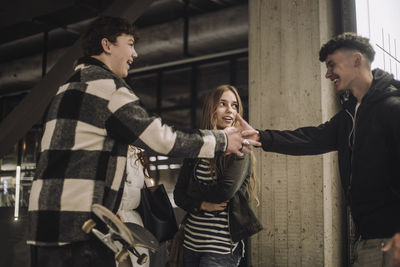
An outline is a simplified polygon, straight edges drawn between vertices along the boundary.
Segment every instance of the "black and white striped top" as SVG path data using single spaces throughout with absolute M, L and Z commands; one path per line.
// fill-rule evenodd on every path
M 232 243 L 230 236 L 228 222 L 228 214 L 227 209 L 220 212 L 208 212 L 204 211 L 200 214 L 196 214 L 189 213 L 188 219 L 186 223 L 185 230 L 184 247 L 197 252 L 208 252 L 222 254 L 227 254 L 231 252 L 231 248 L 233 249 L 238 245 Z M 199 163 L 196 167 L 195 173 L 196 177 L 200 183 L 208 184 L 213 181 L 212 175 L 210 169 L 210 160 L 206 159 L 201 159 Z

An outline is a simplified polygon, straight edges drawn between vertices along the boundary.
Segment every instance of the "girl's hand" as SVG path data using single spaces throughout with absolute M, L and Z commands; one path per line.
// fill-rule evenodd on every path
M 220 211 L 224 210 L 227 206 L 227 202 L 218 203 L 214 203 L 203 201 L 201 204 L 200 209 L 206 211 L 212 212 L 213 211 Z

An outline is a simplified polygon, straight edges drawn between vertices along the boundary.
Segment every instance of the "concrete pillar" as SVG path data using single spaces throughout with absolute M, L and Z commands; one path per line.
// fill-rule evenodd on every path
M 331 38 L 335 32 L 335 19 L 332 12 L 334 0 L 249 0 L 249 112 L 251 125 L 259 129 L 294 129 L 301 126 L 317 125 L 327 120 L 338 110 L 337 101 L 331 84 L 324 78 L 326 67 L 318 61 L 318 53 L 321 45 Z M 251 239 L 251 266 L 326 266 L 344 266 L 345 242 L 344 210 L 338 170 L 336 152 L 324 155 L 296 157 L 264 152 L 257 148 L 257 173 L 260 180 L 260 197 L 261 205 L 255 209 L 265 229 Z

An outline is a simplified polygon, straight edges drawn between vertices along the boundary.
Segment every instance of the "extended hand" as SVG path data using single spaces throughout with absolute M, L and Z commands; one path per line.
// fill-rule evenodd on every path
M 261 144 L 259 141 L 259 132 L 256 130 L 250 125 L 238 114 L 237 113 L 236 119 L 240 124 L 240 128 L 242 136 L 243 139 L 244 137 L 244 141 L 241 143 L 245 146 L 242 149 L 243 152 L 248 152 L 252 149 L 250 149 L 250 145 L 255 146 L 261 146 Z
M 224 131 L 227 137 L 227 143 L 228 141 L 227 148 L 225 154 L 235 154 L 241 156 L 243 155 L 240 150 L 242 147 L 242 143 L 243 139 L 241 135 L 240 130 L 234 127 L 228 127 L 224 129 Z
M 256 130 L 250 125 L 238 114 L 236 117 L 241 126 L 241 129 L 242 137 L 248 140 L 252 140 L 256 142 L 257 145 L 253 145 L 256 146 L 261 146 L 261 143 L 259 143 L 260 135 L 259 137 L 259 132 Z
M 382 248 L 382 251 L 386 252 L 390 250 L 391 249 L 393 249 L 392 266 L 393 267 L 400 267 L 400 233 L 396 233 L 384 248 Z
M 214 211 L 221 211 L 225 209 L 227 205 L 227 202 L 218 203 L 214 203 L 203 201 L 201 204 L 200 209 L 203 210 L 211 212 Z
M 261 144 L 258 140 L 259 138 L 258 131 L 254 130 L 238 113 L 235 119 L 240 123 L 240 127 L 236 128 L 232 127 L 228 127 L 224 129 L 228 139 L 228 146 L 225 154 L 229 154 L 233 153 L 237 155 L 242 156 L 242 152 L 247 153 L 251 152 L 251 146 L 261 146 Z M 243 133 L 246 133 L 246 136 L 243 136 Z

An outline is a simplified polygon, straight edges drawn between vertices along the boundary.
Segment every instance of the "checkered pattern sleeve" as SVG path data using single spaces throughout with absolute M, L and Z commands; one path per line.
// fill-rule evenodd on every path
M 108 105 L 108 108 L 112 114 L 106 122 L 106 127 L 110 134 L 116 138 L 143 148 L 147 150 L 151 150 L 161 154 L 176 157 L 193 157 L 209 158 L 214 157 L 215 152 L 224 152 L 226 142 L 225 135 L 222 131 L 179 129 L 163 123 L 161 119 L 157 117 L 149 116 L 136 95 L 126 87 L 119 87 L 112 95 Z

